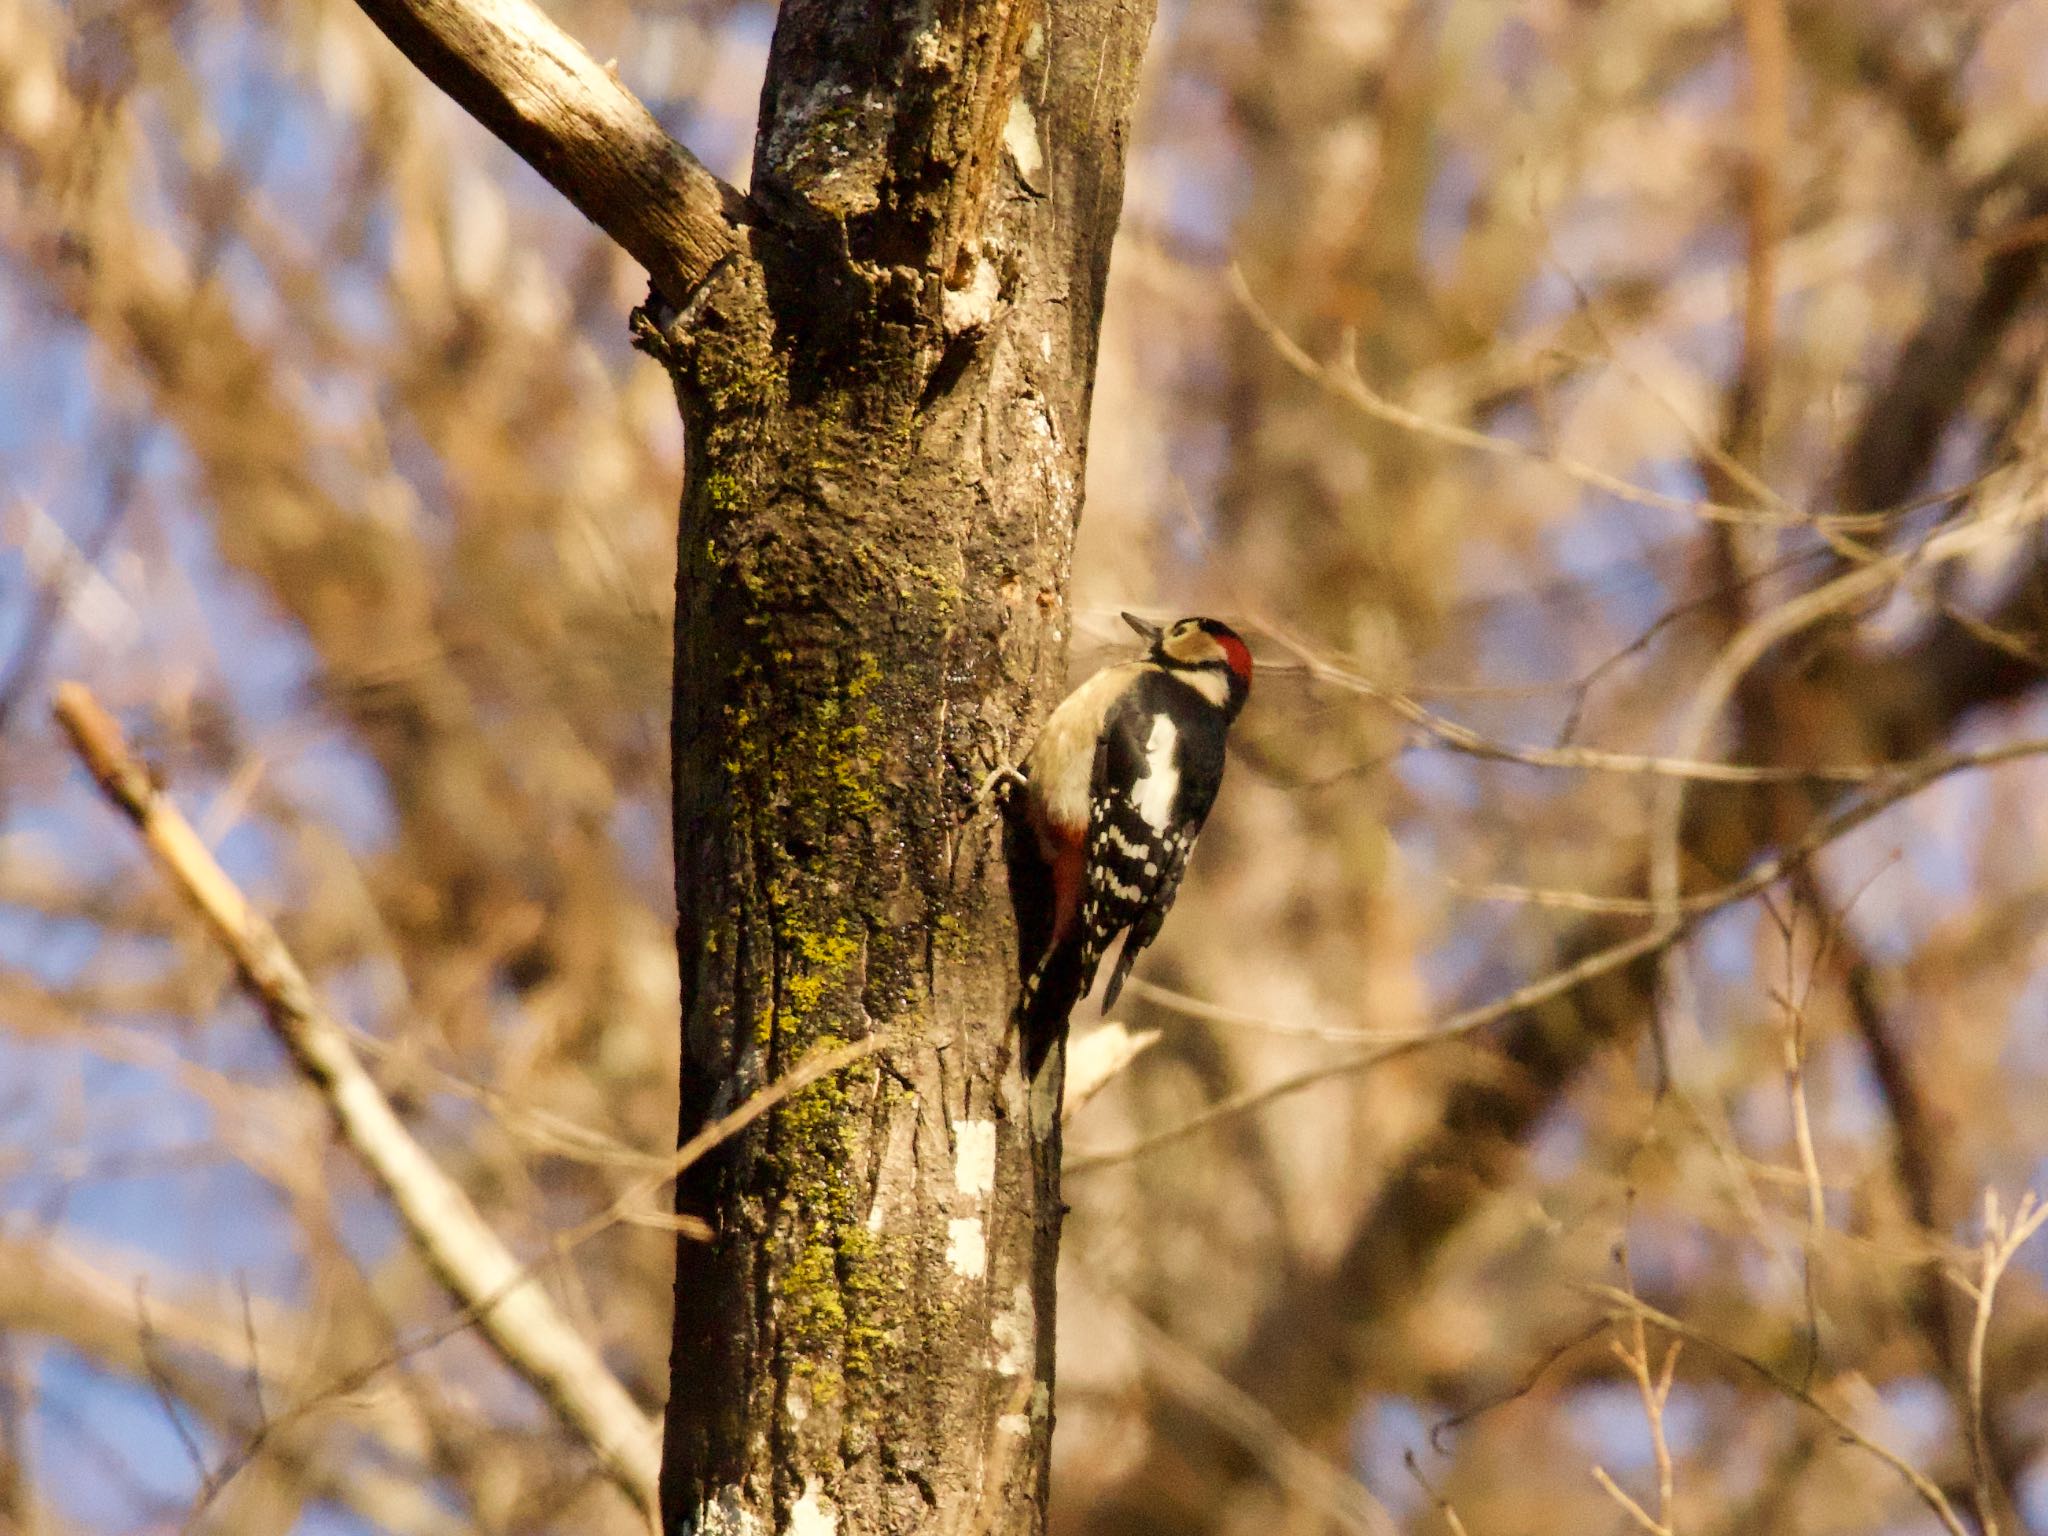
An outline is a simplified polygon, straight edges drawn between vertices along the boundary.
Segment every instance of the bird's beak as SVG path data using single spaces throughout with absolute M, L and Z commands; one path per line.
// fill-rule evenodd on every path
M 1120 615 L 1130 627 L 1150 645 L 1156 645 L 1160 642 L 1163 632 L 1161 628 L 1129 612 L 1124 612 Z

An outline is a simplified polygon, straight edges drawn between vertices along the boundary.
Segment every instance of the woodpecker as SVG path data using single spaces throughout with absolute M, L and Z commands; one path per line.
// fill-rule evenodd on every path
M 1024 761 L 1020 777 L 1032 849 L 1049 877 L 1050 920 L 1044 945 L 1024 984 L 1020 1007 L 1027 1072 L 1034 1076 L 1074 1004 L 1089 992 L 1102 958 L 1120 931 L 1127 934 L 1104 993 L 1103 1009 L 1112 1006 L 1138 954 L 1155 939 L 1178 890 L 1189 852 L 1214 802 L 1224 773 L 1226 735 L 1248 698 L 1253 663 L 1247 646 L 1231 628 L 1211 618 L 1189 617 L 1163 629 L 1125 612 L 1123 618 L 1148 644 L 1144 658 L 1101 669 L 1055 709 Z

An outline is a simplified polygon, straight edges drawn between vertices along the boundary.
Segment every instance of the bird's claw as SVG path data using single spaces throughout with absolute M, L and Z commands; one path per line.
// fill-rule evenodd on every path
M 994 768 L 983 781 L 976 795 L 977 803 L 985 803 L 1002 791 L 1012 788 L 1023 788 L 1029 783 L 1027 777 L 1013 765 L 1003 763 Z

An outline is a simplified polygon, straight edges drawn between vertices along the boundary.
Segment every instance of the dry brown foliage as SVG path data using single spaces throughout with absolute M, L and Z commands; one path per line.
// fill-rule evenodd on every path
M 2048 18 L 2022 4 L 1775 0 L 1716 6 L 1215 0 L 1166 6 L 1152 44 L 1112 287 L 1074 596 L 1080 669 L 1115 643 L 1118 607 L 1221 614 L 1256 636 L 1262 669 L 1220 809 L 1119 1021 L 1159 1035 L 1076 1113 L 1069 1138 L 1055 1531 L 1838 1533 L 2047 1529 L 2048 1320 L 2031 1202 L 2048 1136 L 2043 949 L 2043 369 L 2048 343 Z M 648 1414 L 666 1393 L 673 1223 L 644 1192 L 673 1165 L 677 1073 L 665 733 L 679 434 L 668 380 L 626 344 L 642 273 L 415 73 L 346 0 L 270 4 L 0 0 L 0 1530 L 632 1531 L 645 1523 L 574 1430 L 469 1324 L 270 1037 L 222 948 L 151 867 L 47 718 L 55 679 L 85 677 L 324 1000 L 400 1120 Z M 760 7 L 573 3 L 550 10 L 728 179 L 740 181 L 770 20 Z

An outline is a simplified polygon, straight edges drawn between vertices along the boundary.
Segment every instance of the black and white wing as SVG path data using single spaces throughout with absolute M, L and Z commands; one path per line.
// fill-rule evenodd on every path
M 1097 748 L 1092 777 L 1085 889 L 1081 917 L 1080 996 L 1091 987 L 1099 962 L 1119 931 L 1130 930 L 1104 998 L 1105 1010 L 1114 1001 L 1137 954 L 1155 938 L 1176 895 L 1190 849 L 1214 797 L 1214 784 L 1187 774 L 1184 729 L 1169 710 L 1145 707 L 1142 697 L 1112 713 Z

